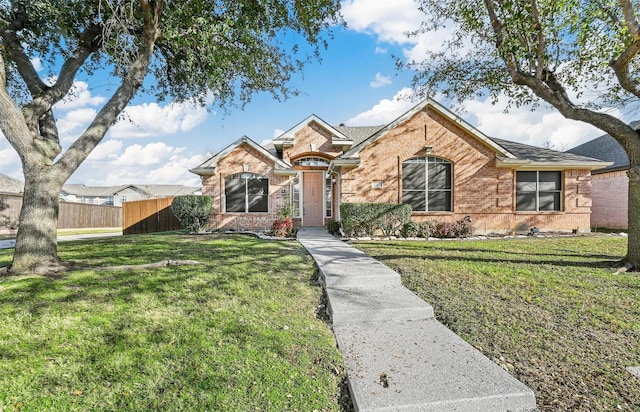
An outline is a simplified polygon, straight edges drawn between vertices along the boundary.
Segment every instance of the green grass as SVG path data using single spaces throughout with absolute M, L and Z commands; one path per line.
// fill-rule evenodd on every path
M 297 242 L 267 242 L 244 236 L 192 236 L 170 234 L 159 236 L 130 236 L 60 244 L 60 256 L 94 268 L 70 272 L 58 279 L 38 277 L 0 278 L 0 410 L 21 411 L 63 410 L 68 411 L 160 410 L 191 411 L 241 411 L 252 410 L 283 411 L 342 410 L 346 402 L 343 396 L 344 367 L 329 326 L 315 314 L 323 293 L 314 281 L 317 277 L 311 259 Z M 107 265 L 143 264 L 168 259 L 198 259 L 203 265 L 176 266 L 158 269 L 110 270 L 102 268 Z M 12 251 L 0 251 L 0 266 L 9 265 Z
M 367 242 L 354 245 L 401 273 L 404 284 L 433 306 L 438 319 L 534 390 L 541 411 L 576 411 L 615 410 L 640 411 L 640 380 L 624 369 L 630 366 L 640 366 L 640 275 L 636 273 L 613 274 L 619 261 L 626 252 L 626 238 L 609 236 L 588 237 L 469 241 L 389 242 Z

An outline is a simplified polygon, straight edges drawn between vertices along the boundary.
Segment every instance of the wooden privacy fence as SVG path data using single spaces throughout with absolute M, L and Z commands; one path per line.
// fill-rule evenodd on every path
M 182 229 L 180 222 L 174 215 L 170 207 L 174 197 L 125 202 L 122 206 L 122 226 L 124 235 L 149 233 Z
M 58 229 L 93 228 L 122 227 L 122 208 L 114 206 L 98 205 L 80 203 L 66 202 L 60 201 L 59 214 Z M 0 230 L 16 229 L 18 225 L 19 216 L 23 201 L 22 196 L 13 194 L 0 194 Z

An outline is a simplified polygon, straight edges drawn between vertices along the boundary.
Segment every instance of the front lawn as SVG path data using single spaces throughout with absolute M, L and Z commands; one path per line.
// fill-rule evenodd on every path
M 194 236 L 167 234 L 108 238 L 60 244 L 60 255 L 89 268 L 70 272 L 57 279 L 38 277 L 0 278 L 0 410 L 17 411 L 137 411 L 146 410 L 169 411 L 285 411 L 341 410 L 348 400 L 344 396 L 344 365 L 329 327 L 316 313 L 322 294 L 312 260 L 297 242 L 276 242 L 260 241 L 248 236 Z M 174 266 L 151 269 L 104 269 L 109 265 L 138 265 L 166 260 L 199 260 L 203 265 Z M 12 249 L 0 252 L 0 266 L 9 265 Z
M 613 274 L 617 263 L 626 252 L 626 238 L 613 236 L 466 241 L 390 242 L 359 242 L 354 245 L 401 273 L 405 285 L 434 306 L 437 318 L 462 337 L 534 390 L 541 411 L 596 411 L 613 410 L 640 411 L 640 379 L 627 372 L 626 367 L 640 366 L 640 273 Z

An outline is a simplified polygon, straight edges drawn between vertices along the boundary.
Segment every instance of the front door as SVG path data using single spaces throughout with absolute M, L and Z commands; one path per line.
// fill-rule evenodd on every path
M 324 172 L 303 172 L 303 226 L 323 226 L 323 188 Z

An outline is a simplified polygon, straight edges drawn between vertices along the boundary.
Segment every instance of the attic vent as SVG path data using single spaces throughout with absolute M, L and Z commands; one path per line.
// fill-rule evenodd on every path
M 338 125 L 344 127 L 345 125 L 345 123 L 341 123 Z

